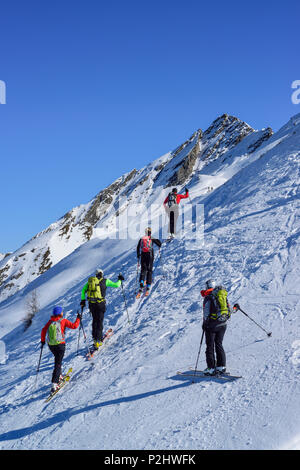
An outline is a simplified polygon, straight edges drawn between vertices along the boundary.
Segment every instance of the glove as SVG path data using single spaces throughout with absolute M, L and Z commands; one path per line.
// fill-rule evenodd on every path
M 44 346 L 45 345 L 45 341 L 41 341 L 41 345 Z
M 187 186 L 185 189 L 186 194 L 189 192 Z
M 78 318 L 81 322 L 82 317 L 83 316 L 79 313 L 77 313 L 77 320 Z
M 86 304 L 86 300 L 81 300 L 80 305 L 83 309 L 84 308 Z
M 234 304 L 233 309 L 234 311 L 239 310 L 240 310 L 239 304 L 235 303 L 237 304 Z
M 118 280 L 123 281 L 125 280 L 123 276 L 121 275 L 123 274 L 119 274 L 118 279 Z

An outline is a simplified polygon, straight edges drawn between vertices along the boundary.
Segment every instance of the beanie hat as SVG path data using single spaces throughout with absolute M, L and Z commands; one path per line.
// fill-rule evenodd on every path
M 63 311 L 62 307 L 58 306 L 56 306 L 55 308 L 54 306 L 53 312 L 53 316 L 58 316 L 62 315 Z

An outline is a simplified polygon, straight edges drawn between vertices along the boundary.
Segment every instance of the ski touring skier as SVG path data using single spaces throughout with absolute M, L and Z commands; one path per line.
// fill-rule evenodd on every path
M 145 295 L 148 296 L 150 292 L 150 288 L 152 283 L 152 275 L 154 259 L 154 252 L 153 243 L 160 248 L 162 244 L 160 240 L 152 237 L 152 231 L 150 226 L 145 229 L 145 234 L 139 241 L 137 247 L 137 253 L 138 263 L 141 262 L 141 269 L 139 281 L 140 285 L 139 291 L 136 297 L 138 299 L 141 295 L 145 286 L 146 281 L 146 290 Z
M 104 277 L 103 269 L 97 269 L 95 275 L 90 277 L 81 292 L 81 300 L 80 304 L 83 310 L 86 304 L 86 294 L 88 301 L 89 309 L 92 316 L 92 333 L 94 350 L 97 350 L 102 345 L 103 339 L 103 326 L 104 316 L 106 309 L 106 287 L 118 288 L 122 285 L 122 281 L 124 281 L 124 277 L 119 273 L 118 282 L 114 282 L 109 279 Z
M 169 237 L 171 239 L 175 237 L 176 233 L 177 220 L 179 215 L 179 206 L 181 199 L 185 199 L 189 197 L 188 188 L 185 188 L 185 194 L 178 194 L 177 188 L 173 188 L 166 198 L 163 204 L 169 219 L 169 223 L 168 227 Z
M 221 374 L 226 372 L 226 355 L 223 346 L 223 340 L 226 330 L 227 325 L 226 324 L 231 315 L 230 306 L 228 302 L 226 289 L 222 286 L 217 286 L 215 280 L 209 279 L 205 284 L 206 290 L 201 290 L 201 294 L 204 299 L 203 302 L 203 321 L 202 328 L 205 334 L 206 346 L 206 357 L 207 367 L 204 372 L 207 375 Z
M 66 345 L 65 344 L 65 328 L 77 329 L 80 323 L 81 315 L 77 313 L 77 317 L 74 323 L 73 323 L 67 319 L 63 318 L 63 308 L 57 305 L 53 310 L 52 315 L 50 319 L 43 328 L 41 332 L 41 343 L 43 347 L 47 339 L 49 349 L 54 356 L 55 361 L 52 378 L 51 394 L 59 388 L 59 383 L 63 378 L 62 371 L 62 363 L 65 352 Z

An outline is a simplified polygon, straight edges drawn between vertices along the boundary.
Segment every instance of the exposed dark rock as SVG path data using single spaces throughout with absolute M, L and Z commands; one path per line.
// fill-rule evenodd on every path
M 269 139 L 273 134 L 273 131 L 269 126 L 265 131 L 262 137 L 255 142 L 255 143 L 248 147 L 249 154 L 254 152 L 261 146 L 263 142 Z
M 165 187 L 165 188 L 178 185 L 180 186 L 184 184 L 192 172 L 196 161 L 199 154 L 199 143 L 201 140 L 202 135 L 202 131 L 198 131 L 198 137 L 195 144 L 192 149 L 187 156 L 182 159 L 175 167 L 176 171 L 173 174 L 169 179 Z M 196 136 L 193 134 L 193 138 Z
M 39 270 L 39 274 L 42 274 L 52 267 L 52 263 L 50 259 L 50 250 L 48 246 L 48 248 L 44 254 L 42 260 Z

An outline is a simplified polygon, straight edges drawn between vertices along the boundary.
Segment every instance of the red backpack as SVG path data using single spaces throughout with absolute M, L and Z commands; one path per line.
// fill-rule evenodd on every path
M 151 236 L 146 236 L 142 237 L 142 242 L 141 246 L 142 248 L 142 252 L 147 253 L 145 252 L 150 252 L 152 245 L 152 243 Z

